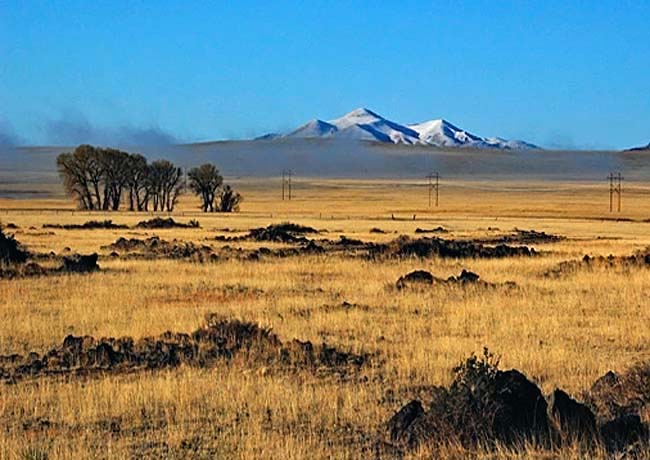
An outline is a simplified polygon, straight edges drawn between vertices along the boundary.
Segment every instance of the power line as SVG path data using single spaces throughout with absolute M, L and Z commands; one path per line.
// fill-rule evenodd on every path
M 439 203 L 439 179 L 440 177 L 437 171 L 429 174 L 425 176 L 428 180 L 428 206 L 431 207 L 432 203 L 432 193 L 435 189 L 435 207 L 438 207 Z
M 292 180 L 293 172 L 290 170 L 282 170 L 282 200 L 284 201 L 286 196 L 290 201 L 292 198 Z M 285 194 L 285 189 L 289 192 Z
M 620 172 L 616 173 L 611 172 L 608 177 L 609 183 L 609 211 L 612 212 L 614 211 L 614 195 L 616 195 L 617 201 L 617 212 L 621 212 L 622 204 L 622 184 L 623 178 Z

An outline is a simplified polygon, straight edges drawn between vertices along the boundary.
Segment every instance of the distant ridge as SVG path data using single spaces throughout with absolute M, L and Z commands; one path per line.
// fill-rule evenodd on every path
M 648 145 L 627 149 L 624 151 L 650 151 L 650 143 L 646 144 Z
M 444 119 L 436 119 L 414 124 L 405 125 L 394 122 L 366 108 L 358 108 L 336 119 L 328 121 L 314 119 L 286 134 L 271 133 L 255 139 L 260 140 L 271 140 L 281 138 L 333 138 L 410 145 L 428 145 L 438 147 L 457 147 L 507 149 L 518 150 L 539 149 L 539 147 L 531 143 L 519 140 L 508 140 L 497 137 L 484 138 L 473 134 L 456 126 Z

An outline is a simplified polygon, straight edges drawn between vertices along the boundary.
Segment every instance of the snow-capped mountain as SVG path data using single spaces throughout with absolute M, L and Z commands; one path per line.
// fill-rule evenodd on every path
M 359 108 L 337 119 L 326 121 L 314 119 L 286 135 L 268 134 L 257 139 L 294 138 L 336 138 L 410 145 L 428 145 L 440 147 L 461 147 L 511 149 L 533 149 L 539 147 L 523 141 L 502 139 L 497 137 L 483 138 L 461 129 L 443 119 L 438 119 L 410 125 L 403 125 L 389 120 L 366 108 Z

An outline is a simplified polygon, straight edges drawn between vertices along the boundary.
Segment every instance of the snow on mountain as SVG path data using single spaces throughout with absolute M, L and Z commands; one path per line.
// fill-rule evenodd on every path
M 332 135 L 333 133 L 337 131 L 337 127 L 331 124 L 321 120 L 314 119 L 287 135 L 287 137 L 323 137 Z
M 389 120 L 366 108 L 358 108 L 337 119 L 326 121 L 314 119 L 288 134 L 278 137 L 301 138 L 311 138 L 326 137 L 411 145 L 428 145 L 440 147 L 460 147 L 483 148 L 516 149 L 531 149 L 539 147 L 523 141 L 502 139 L 497 137 L 489 138 L 483 138 L 461 129 L 443 119 L 438 119 L 410 125 L 403 125 Z M 276 135 L 261 136 L 261 139 L 275 139 Z
M 481 144 L 485 143 L 483 139 L 477 136 L 467 132 L 442 119 L 437 119 L 415 124 L 409 126 L 419 134 L 419 139 L 425 143 L 430 145 L 450 147 L 457 146 L 465 146 L 477 144 Z

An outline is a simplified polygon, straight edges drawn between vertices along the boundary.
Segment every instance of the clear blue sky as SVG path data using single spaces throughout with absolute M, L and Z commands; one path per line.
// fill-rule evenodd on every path
M 396 1 L 271 1 L 225 2 L 48 1 L 0 0 L 0 136 L 27 144 L 75 142 L 75 136 L 149 136 L 189 141 L 248 137 L 292 128 L 312 118 L 331 119 L 362 105 L 402 124 L 442 117 L 476 134 L 525 139 L 548 147 L 621 148 L 650 142 L 650 1 Z

